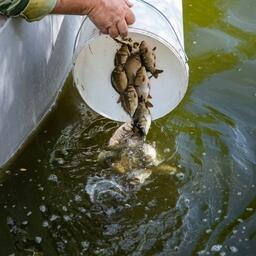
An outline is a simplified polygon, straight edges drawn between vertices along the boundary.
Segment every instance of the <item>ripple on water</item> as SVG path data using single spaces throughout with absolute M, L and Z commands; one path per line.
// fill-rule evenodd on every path
M 96 176 L 94 177 L 89 177 L 86 185 L 85 190 L 88 194 L 92 203 L 100 202 L 104 202 L 112 199 L 118 202 L 118 201 L 123 202 L 127 200 L 127 195 L 124 187 L 117 182 L 116 180 L 112 179 L 107 179 L 103 177 Z

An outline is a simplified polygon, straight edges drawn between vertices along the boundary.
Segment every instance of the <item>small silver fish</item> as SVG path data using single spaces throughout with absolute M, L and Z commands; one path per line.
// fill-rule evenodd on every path
M 130 84 L 134 84 L 135 78 L 138 71 L 141 67 L 142 66 L 141 59 L 139 54 L 133 54 L 131 55 L 130 55 L 124 67 L 128 80 L 129 85 Z
M 111 75 L 111 80 L 113 88 L 120 94 L 124 92 L 126 89 L 128 85 L 128 80 L 125 72 L 122 65 L 117 65 L 113 71 Z
M 127 60 L 130 55 L 131 49 L 130 51 L 130 47 L 126 44 L 122 43 L 122 44 L 120 48 L 117 52 L 115 56 L 115 63 L 116 67 L 118 65 L 123 65 L 125 64 Z
M 122 106 L 127 113 L 131 116 L 133 116 L 138 106 L 138 96 L 136 91 L 133 85 L 128 85 L 128 86 L 124 93 L 123 94 L 122 93 L 120 98 Z
M 133 117 L 133 122 L 134 126 L 138 129 L 139 133 L 143 136 L 145 136 L 147 135 L 151 125 L 152 120 L 150 111 L 147 106 L 145 100 L 142 98 L 141 97 L 136 111 Z
M 149 78 L 148 78 L 146 69 L 143 65 L 138 71 L 136 76 L 134 85 L 139 99 L 142 98 L 144 99 L 148 107 L 153 107 L 153 106 L 149 101 L 152 97 L 151 98 L 150 91 Z
M 133 125 L 129 122 L 126 122 L 117 129 L 114 133 L 110 139 L 108 143 L 108 147 L 112 149 L 119 147 L 119 146 L 124 144 L 128 139 L 132 137 L 134 133 L 134 129 Z
M 145 41 L 142 41 L 140 45 L 140 50 L 142 62 L 144 66 L 145 66 L 147 71 L 148 71 L 156 78 L 158 78 L 158 75 L 164 71 L 156 69 L 156 55 L 154 51 L 156 50 L 156 47 L 152 49 L 151 49 Z

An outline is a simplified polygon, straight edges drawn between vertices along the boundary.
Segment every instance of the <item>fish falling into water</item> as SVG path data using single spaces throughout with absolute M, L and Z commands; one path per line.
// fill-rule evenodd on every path
M 138 71 L 136 76 L 135 83 L 134 83 L 136 91 L 138 95 L 138 98 L 146 102 L 146 103 L 148 107 L 152 107 L 154 106 L 150 103 L 150 99 L 152 98 L 150 94 L 150 88 L 149 79 L 147 75 L 146 69 L 143 65 Z
M 113 87 L 120 97 L 121 106 L 129 115 L 131 120 L 120 126 L 114 133 L 110 139 L 108 145 L 108 149 L 116 153 L 114 154 L 107 154 L 110 158 L 116 155 L 117 150 L 121 151 L 121 156 L 118 162 L 113 162 L 113 166 L 121 173 L 123 173 L 127 170 L 132 170 L 145 167 L 145 165 L 152 164 L 156 159 L 156 153 L 154 148 L 148 144 L 145 143 L 145 139 L 149 131 L 151 125 L 152 119 L 150 110 L 153 106 L 151 102 L 150 87 L 150 80 L 147 72 L 149 72 L 156 78 L 164 71 L 156 69 L 156 53 L 154 48 L 152 49 L 147 45 L 145 41 L 133 43 L 130 39 L 128 43 L 116 40 L 121 46 L 115 56 L 115 67 L 111 75 L 111 81 Z M 148 152 L 147 148 L 150 148 L 150 155 Z
M 113 135 L 109 141 L 108 146 L 110 149 L 114 149 L 118 147 L 122 146 L 122 144 L 126 142 L 127 139 L 131 138 L 134 134 L 134 129 L 133 125 L 129 122 L 127 122 L 122 125 L 115 131 Z
M 141 135 L 141 136 L 146 137 L 147 133 L 148 134 L 151 124 L 151 114 L 149 109 L 145 100 L 141 97 L 137 108 L 135 113 L 133 117 L 133 121 L 134 127 L 136 127 Z
M 121 103 L 125 111 L 132 117 L 134 114 L 138 106 L 138 96 L 136 90 L 133 85 L 129 85 L 125 91 L 120 97 Z
M 151 123 L 151 113 L 149 108 L 153 107 L 151 100 L 152 98 L 150 94 L 150 80 L 147 72 L 149 72 L 156 78 L 164 71 L 156 69 L 156 48 L 151 48 L 145 41 L 139 42 L 134 42 L 130 39 L 123 42 L 116 39 L 117 43 L 121 44 L 115 55 L 115 67 L 111 75 L 112 86 L 120 96 L 118 103 L 121 102 L 121 106 L 129 115 L 132 119 L 132 124 L 134 128 L 141 136 L 145 138 L 149 130 Z

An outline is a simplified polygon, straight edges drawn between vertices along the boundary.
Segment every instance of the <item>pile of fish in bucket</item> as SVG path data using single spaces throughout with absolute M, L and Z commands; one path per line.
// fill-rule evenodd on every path
M 157 78 L 159 74 L 164 71 L 156 69 L 156 52 L 155 54 L 156 47 L 152 48 L 144 41 L 140 42 L 133 42 L 130 38 L 126 41 L 122 41 L 116 40 L 121 46 L 116 53 L 114 63 L 115 63 L 115 67 L 111 75 L 111 80 L 113 88 L 119 93 L 120 97 L 117 103 L 121 103 L 124 110 L 128 113 L 131 118 L 131 121 L 124 124 L 115 132 L 109 142 L 109 147 L 113 148 L 131 137 L 135 137 L 144 141 L 147 134 L 150 128 L 152 119 L 150 110 L 153 106 L 150 101 L 152 98 L 150 94 L 150 80 L 152 77 Z M 151 74 L 149 78 L 148 72 Z

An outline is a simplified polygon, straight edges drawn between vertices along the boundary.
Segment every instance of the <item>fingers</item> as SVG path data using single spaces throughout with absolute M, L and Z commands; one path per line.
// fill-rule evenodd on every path
M 135 21 L 135 16 L 131 10 L 128 10 L 126 15 L 125 18 L 127 25 L 130 25 L 134 23 Z
M 117 24 L 117 26 L 119 33 L 122 38 L 124 38 L 128 36 L 128 27 L 126 22 L 124 21 L 126 20 L 120 20 Z
M 131 1 L 127 0 L 125 0 L 126 3 L 129 8 L 130 8 L 134 5 L 133 4 Z
M 116 24 L 113 24 L 108 30 L 109 35 L 113 38 L 114 38 L 118 37 L 119 33 L 118 29 L 117 28 Z

